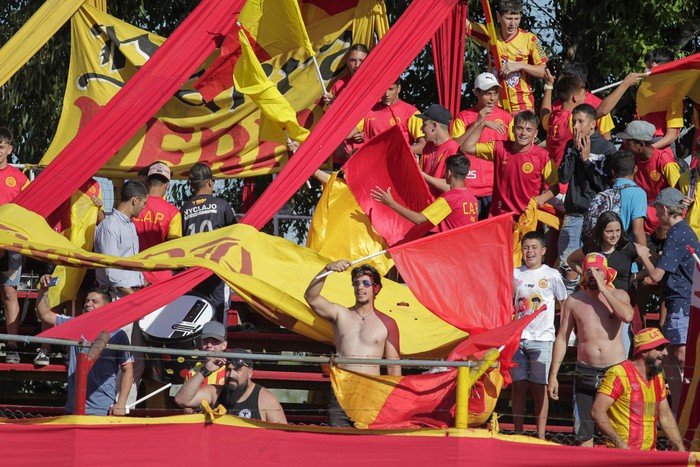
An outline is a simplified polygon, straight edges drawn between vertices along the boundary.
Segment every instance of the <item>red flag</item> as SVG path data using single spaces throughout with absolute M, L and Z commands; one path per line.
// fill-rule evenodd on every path
M 696 451 L 700 450 L 700 406 L 698 402 L 700 393 L 700 387 L 697 383 L 700 376 L 700 357 L 698 353 L 700 349 L 700 266 L 696 260 L 693 276 L 693 283 L 691 299 L 690 316 L 686 353 L 684 380 L 690 382 L 682 384 L 681 398 L 677 418 L 680 431 L 685 440 L 691 444 L 691 450 Z
M 468 4 L 458 4 L 455 8 L 453 14 L 448 17 L 432 38 L 433 59 L 440 102 L 445 107 L 455 116 L 460 111 L 461 89 L 463 80 L 465 35 L 466 31 L 464 26 L 468 10 Z
M 401 275 L 410 289 L 421 303 L 443 320 L 462 330 L 472 333 L 478 333 L 504 325 L 512 319 L 512 282 L 513 266 L 512 249 L 513 235 L 511 214 L 505 214 L 496 217 L 420 239 L 403 245 L 390 248 L 390 252 Z
M 415 158 L 401 129 L 396 125 L 383 133 L 370 140 L 344 164 L 343 169 L 347 183 L 353 195 L 362 209 L 369 217 L 373 227 L 386 241 L 388 245 L 393 245 L 405 239 L 410 231 L 416 227 L 412 222 L 406 219 L 384 204 L 371 199 L 370 192 L 376 185 L 385 190 L 390 187 L 392 195 L 398 202 L 412 210 L 420 212 L 431 203 L 433 199 L 416 163 Z M 416 238 L 412 232 L 411 237 Z
M 652 113 L 663 112 L 666 120 L 676 119 L 682 127 L 683 121 L 683 99 L 687 96 L 695 102 L 700 104 L 700 52 L 685 58 L 654 67 L 649 75 L 639 87 L 636 98 L 638 111 L 638 115 L 642 117 Z

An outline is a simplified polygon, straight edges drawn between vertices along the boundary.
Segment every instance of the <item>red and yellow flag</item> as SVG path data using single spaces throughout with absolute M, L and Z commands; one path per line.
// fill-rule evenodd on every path
M 678 127 L 683 127 L 684 97 L 688 97 L 696 103 L 700 103 L 700 52 L 684 58 L 654 67 L 650 74 L 638 88 L 636 99 L 638 115 L 642 117 L 652 113 L 662 112 L 665 116 L 665 121 L 669 122 L 675 120 Z
M 110 177 L 134 176 L 138 170 L 156 160 L 167 161 L 174 178 L 185 178 L 188 168 L 199 161 L 210 164 L 215 175 L 223 177 L 245 177 L 278 172 L 286 161 L 286 145 L 261 139 L 259 133 L 260 111 L 253 101 L 229 85 L 211 99 L 205 99 L 194 88 L 194 82 L 217 57 L 215 52 L 169 101 L 136 133 L 98 173 Z M 39 164 L 48 165 L 57 155 L 156 51 L 166 40 L 85 5 L 73 16 L 71 59 L 61 118 L 55 138 Z M 312 49 L 322 51 L 316 54 L 325 82 L 330 81 L 346 50 L 352 44 L 356 18 L 373 14 L 373 1 L 356 0 L 342 3 L 343 9 L 325 4 L 313 8 L 317 14 L 317 22 L 306 22 Z M 315 126 L 323 114 L 323 109 L 319 106 L 320 88 L 316 72 L 309 59 L 296 58 L 293 53 L 271 56 L 263 65 L 267 76 L 292 107 L 301 126 L 309 129 Z M 228 73 L 228 83 L 232 83 L 232 73 Z M 303 57 L 309 57 L 304 44 Z
M 689 444 L 692 451 L 700 451 L 700 265 L 696 262 L 694 266 L 690 314 L 690 322 L 689 322 L 684 381 L 682 388 L 680 404 L 677 417 L 680 433 Z

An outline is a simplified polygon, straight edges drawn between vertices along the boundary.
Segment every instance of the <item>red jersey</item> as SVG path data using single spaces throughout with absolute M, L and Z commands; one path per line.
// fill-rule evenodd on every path
M 468 188 L 454 188 L 449 191 L 443 193 L 439 196 L 445 199 L 451 208 L 451 212 L 438 226 L 440 232 L 452 229 L 458 227 L 471 224 L 478 221 L 478 202 L 475 197 Z
M 541 193 L 545 184 L 552 186 L 558 183 L 557 174 L 557 168 L 549 157 L 547 150 L 535 145 L 531 145 L 530 149 L 524 152 L 513 153 L 512 148 L 513 142 L 507 141 L 498 141 L 482 144 L 477 144 L 476 156 L 483 159 L 493 161 L 495 170 L 493 193 L 490 215 L 494 216 L 508 212 L 513 212 L 518 216 L 525 211 L 530 200 Z
M 424 136 L 422 129 L 422 121 L 417 115 L 419 112 L 414 106 L 399 99 L 397 102 L 389 106 L 384 105 L 380 102 L 374 105 L 358 126 L 358 130 L 364 131 L 364 137 L 365 141 L 370 139 L 387 130 L 397 124 L 401 127 L 409 142 L 410 143 Z
M 0 169 L 0 205 L 11 203 L 17 196 L 29 183 L 29 179 L 21 172 L 16 168 L 8 164 L 4 169 Z
M 501 35 L 500 28 L 496 28 L 496 41 L 500 63 L 504 64 L 509 61 L 522 62 L 533 65 L 540 65 L 548 61 L 541 43 L 535 34 L 520 29 L 513 37 L 506 41 Z M 533 92 L 530 83 L 530 75 L 524 71 L 510 73 L 505 80 L 507 87 L 512 114 L 525 110 L 534 110 L 535 105 Z M 474 38 L 482 47 L 489 47 L 489 35 L 484 25 L 470 22 L 466 33 Z M 489 69 L 494 69 L 491 63 Z
M 161 197 L 155 196 L 149 196 L 145 206 L 137 218 L 133 219 L 134 224 L 139 238 L 139 251 L 143 251 L 151 247 L 162 243 L 169 239 L 178 238 L 182 237 L 182 218 L 180 212 L 176 207 Z M 154 284 L 162 281 L 172 276 L 172 272 L 168 270 L 163 271 L 143 271 L 144 279 L 149 283 Z
M 600 134 L 603 135 L 612 131 L 615 127 L 610 114 L 607 114 L 597 119 L 597 128 Z M 586 91 L 584 103 L 592 106 L 597 109 L 602 100 L 588 91 Z M 557 110 L 561 109 L 562 105 L 561 101 L 555 100 L 552 105 L 552 113 Z
M 424 147 L 421 159 L 421 170 L 425 173 L 435 178 L 444 179 L 445 175 L 445 160 L 450 156 L 459 153 L 460 145 L 453 139 L 448 139 L 447 141 L 437 146 L 431 142 L 427 142 Z M 442 192 L 431 187 L 430 190 L 434 197 L 440 196 Z
M 329 91 L 333 96 L 337 97 L 347 85 L 352 77 L 347 75 L 334 82 Z
M 560 164 L 565 151 L 566 143 L 573 138 L 573 134 L 571 126 L 571 118 L 572 114 L 571 110 L 559 109 L 551 113 L 546 123 L 543 125 L 547 131 L 546 144 L 550 157 L 558 167 Z
M 482 197 L 491 196 L 493 188 L 494 168 L 493 163 L 478 158 L 473 155 L 467 155 L 470 161 L 470 171 L 465 180 L 466 187 L 477 197 Z M 508 133 L 501 134 L 494 130 L 486 127 L 483 130 L 478 142 L 485 143 L 492 141 L 504 141 L 508 139 L 512 130 L 512 123 L 513 119 L 512 115 L 499 107 L 495 107 L 492 113 L 485 118 L 487 120 L 499 122 L 508 127 Z M 454 139 L 461 136 L 466 130 L 470 126 L 477 120 L 479 113 L 479 109 L 473 107 L 460 112 L 453 121 L 451 134 Z
M 636 157 L 637 172 L 634 179 L 638 186 L 642 188 L 647 194 L 647 202 L 652 203 L 661 190 L 667 187 L 675 187 L 680 177 L 680 169 L 669 147 L 662 150 L 655 149 L 651 158 L 644 162 L 640 157 Z M 647 216 L 644 224 L 646 233 L 650 234 L 661 224 L 656 215 L 655 206 L 649 205 L 647 208 Z

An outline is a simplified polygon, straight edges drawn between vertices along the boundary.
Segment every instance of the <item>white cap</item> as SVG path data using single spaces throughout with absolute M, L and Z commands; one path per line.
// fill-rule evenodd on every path
M 478 75 L 475 80 L 474 85 L 474 90 L 478 89 L 483 91 L 487 91 L 495 87 L 501 87 L 496 77 L 492 73 L 488 72 L 485 72 Z

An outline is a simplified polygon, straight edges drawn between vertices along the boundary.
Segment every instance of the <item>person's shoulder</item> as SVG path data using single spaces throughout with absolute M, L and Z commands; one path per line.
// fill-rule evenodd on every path
M 124 330 L 118 329 L 110 334 L 110 338 L 108 342 L 114 344 L 122 344 L 129 345 L 129 339 L 127 335 Z
M 471 107 L 461 111 L 456 115 L 455 119 L 461 120 L 468 125 L 474 122 L 478 117 L 478 111 L 476 107 Z
M 512 114 L 497 106 L 495 106 L 491 115 L 486 119 L 497 120 L 501 119 L 504 123 L 509 124 L 513 119 Z

